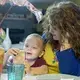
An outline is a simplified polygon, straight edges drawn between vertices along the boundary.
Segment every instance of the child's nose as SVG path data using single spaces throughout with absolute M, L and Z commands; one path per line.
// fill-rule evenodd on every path
M 31 51 L 32 50 L 31 46 L 29 49 L 28 47 L 28 51 Z

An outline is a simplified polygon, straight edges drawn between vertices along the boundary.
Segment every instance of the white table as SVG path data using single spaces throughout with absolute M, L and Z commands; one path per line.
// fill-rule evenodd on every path
M 24 76 L 23 79 L 24 80 L 37 80 L 36 77 L 37 76 L 26 75 L 28 76 Z M 1 74 L 0 80 L 8 80 L 8 74 Z
M 62 80 L 60 79 L 65 80 L 80 80 L 80 77 L 73 76 L 69 75 L 61 74 L 48 74 L 44 75 L 32 76 L 30 75 L 24 76 L 23 80 Z M 8 80 L 7 77 L 8 79 L 7 74 L 3 74 L 2 73 L 1 78 L 0 80 Z
M 36 76 L 36 79 L 39 80 L 80 80 L 80 77 L 70 75 L 62 74 L 45 74 L 47 75 L 42 75 Z

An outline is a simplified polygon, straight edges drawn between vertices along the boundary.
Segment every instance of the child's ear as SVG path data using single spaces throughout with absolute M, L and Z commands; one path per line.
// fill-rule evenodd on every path
M 40 53 L 39 57 L 42 57 L 44 55 L 45 51 L 44 50 Z

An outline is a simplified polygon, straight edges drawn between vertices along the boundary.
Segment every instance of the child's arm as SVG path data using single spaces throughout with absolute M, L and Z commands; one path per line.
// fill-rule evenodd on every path
M 6 52 L 4 55 L 3 66 L 4 68 L 6 66 L 8 58 L 9 58 L 9 56 Z
M 44 61 L 42 63 L 39 61 L 37 65 L 40 64 L 42 65 L 36 67 L 32 66 L 31 67 L 29 63 L 25 61 L 25 65 L 24 63 L 25 67 L 25 72 L 28 74 L 34 75 L 47 74 L 48 72 L 48 68 Z
M 30 74 L 35 75 L 47 74 L 48 72 L 48 67 L 45 65 L 43 65 L 39 67 L 32 67 L 30 70 Z
M 4 54 L 4 58 L 3 65 L 5 68 L 5 64 L 6 65 L 8 60 L 10 56 L 15 55 L 17 55 L 18 54 L 20 50 L 16 48 L 12 48 L 10 49 Z

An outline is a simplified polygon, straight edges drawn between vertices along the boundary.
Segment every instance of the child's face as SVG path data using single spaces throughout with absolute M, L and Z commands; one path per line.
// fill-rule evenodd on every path
M 37 56 L 38 58 L 42 50 L 43 45 L 42 40 L 38 39 L 40 38 L 34 37 L 30 37 L 25 40 L 24 49 L 26 55 L 26 59 L 33 60 L 37 58 Z

